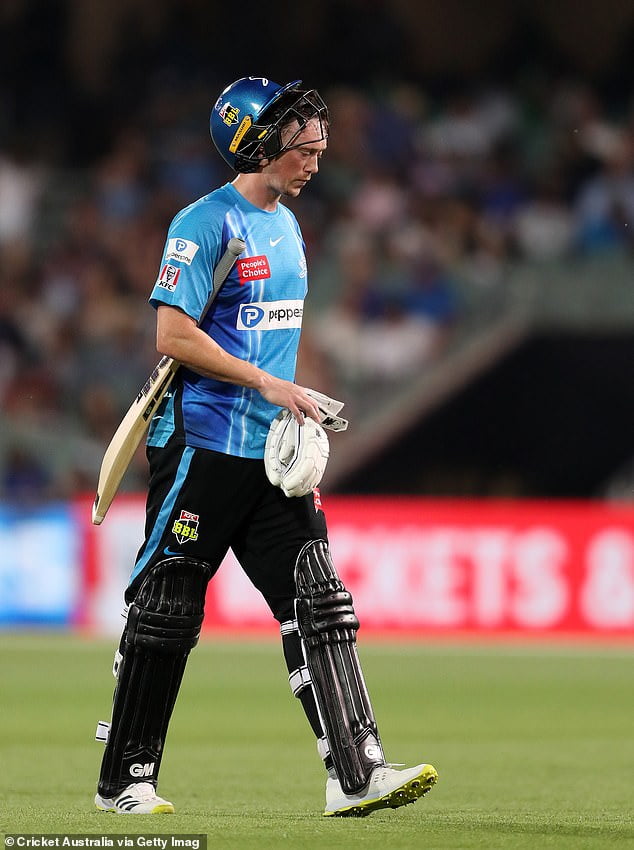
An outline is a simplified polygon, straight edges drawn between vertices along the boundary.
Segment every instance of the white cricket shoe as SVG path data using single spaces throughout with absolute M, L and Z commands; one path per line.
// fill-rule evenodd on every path
M 395 808 L 412 803 L 429 791 L 438 780 L 438 774 L 434 767 L 428 764 L 421 764 L 410 769 L 396 770 L 389 766 L 381 766 L 374 769 L 366 787 L 357 794 L 348 795 L 344 793 L 338 779 L 328 778 L 326 786 L 326 805 L 324 816 L 350 816 L 363 817 L 378 809 L 387 808 Z
M 153 785 L 148 782 L 130 784 L 114 798 L 105 798 L 96 793 L 95 803 L 97 810 L 121 814 L 151 814 L 174 813 L 175 809 L 172 803 L 158 796 Z

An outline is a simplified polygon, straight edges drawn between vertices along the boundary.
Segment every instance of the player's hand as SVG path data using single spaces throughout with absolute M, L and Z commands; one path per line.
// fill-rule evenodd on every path
M 271 403 L 290 410 L 296 420 L 300 425 L 304 423 L 305 415 L 319 423 L 321 417 L 317 404 L 307 393 L 305 388 L 291 382 L 267 376 L 269 380 L 265 381 L 259 391 L 264 398 Z

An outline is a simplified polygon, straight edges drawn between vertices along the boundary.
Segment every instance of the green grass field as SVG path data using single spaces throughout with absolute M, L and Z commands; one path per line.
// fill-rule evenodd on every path
M 97 719 L 108 719 L 113 682 L 109 672 L 115 642 L 92 642 L 64 636 L 2 634 L 0 638 L 0 831 L 6 833 L 207 834 L 209 848 L 302 848 L 328 850 L 507 848 L 634 848 L 634 650 L 604 647 L 589 649 L 552 646 L 468 646 L 370 643 L 361 635 L 360 650 L 388 758 L 398 762 L 432 761 L 439 770 L 440 782 L 424 800 L 399 810 L 379 812 L 365 819 L 323 819 L 324 777 L 312 736 L 297 701 L 290 695 L 278 642 L 203 642 L 192 654 L 173 720 L 161 776 L 160 791 L 177 805 L 177 815 L 124 817 L 95 812 L 91 804 L 102 746 L 92 741 Z

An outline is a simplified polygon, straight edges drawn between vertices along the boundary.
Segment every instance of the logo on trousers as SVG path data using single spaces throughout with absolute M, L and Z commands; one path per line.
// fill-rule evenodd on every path
M 194 541 L 198 539 L 199 515 L 194 514 L 185 510 L 181 510 L 179 518 L 173 523 L 172 532 L 180 545 L 189 541 Z

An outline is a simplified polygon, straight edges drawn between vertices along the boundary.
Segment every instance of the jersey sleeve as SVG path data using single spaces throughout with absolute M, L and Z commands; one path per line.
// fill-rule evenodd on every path
M 213 271 L 221 253 L 222 225 L 220 221 L 216 223 L 207 216 L 200 214 L 200 210 L 194 206 L 184 210 L 175 217 L 169 228 L 158 275 L 149 299 L 151 305 L 156 308 L 160 305 L 165 305 L 177 307 L 195 320 L 199 320 L 213 285 Z

